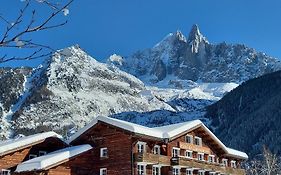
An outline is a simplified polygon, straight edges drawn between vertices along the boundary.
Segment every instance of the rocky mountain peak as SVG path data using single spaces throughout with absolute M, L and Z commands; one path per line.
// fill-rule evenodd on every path
M 191 29 L 190 33 L 189 34 L 188 41 L 186 41 L 190 44 L 192 52 L 194 53 L 198 53 L 200 44 L 202 43 L 205 44 L 209 44 L 208 40 L 200 33 L 199 26 L 196 24 L 194 24 Z

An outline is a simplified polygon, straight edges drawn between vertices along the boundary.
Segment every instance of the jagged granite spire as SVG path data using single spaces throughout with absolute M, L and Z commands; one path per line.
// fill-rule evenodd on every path
M 187 42 L 190 44 L 192 52 L 194 53 L 198 53 L 199 46 L 202 41 L 205 44 L 209 44 L 208 40 L 201 34 L 199 28 L 197 24 L 194 24 L 192 27 L 190 32 L 189 35 Z

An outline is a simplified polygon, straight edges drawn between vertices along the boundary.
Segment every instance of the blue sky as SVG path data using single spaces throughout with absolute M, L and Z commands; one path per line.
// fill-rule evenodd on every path
M 58 49 L 66 47 L 74 44 L 78 44 L 91 55 L 98 60 L 103 60 L 112 54 L 116 53 L 124 56 L 129 55 L 137 50 L 152 47 L 170 32 L 174 32 L 179 29 L 187 36 L 190 29 L 193 24 L 198 24 L 202 33 L 206 36 L 211 43 L 217 43 L 225 41 L 228 43 L 243 43 L 258 50 L 266 53 L 272 56 L 281 58 L 281 0 L 214 0 L 210 1 L 206 0 L 76 0 L 70 7 L 69 23 L 62 28 L 40 33 L 34 37 L 38 41 Z M 21 0 L 0 0 L 0 12 L 10 17 L 16 12 L 15 9 L 22 6 Z M 33 66 L 39 63 L 41 60 L 36 61 L 15 63 L 11 62 L 5 65 L 17 66 L 22 65 L 29 65 Z M 39 6 L 40 10 L 44 15 L 47 11 Z M 1 47 L 0 54 L 8 52 Z M 61 14 L 60 19 L 66 18 Z

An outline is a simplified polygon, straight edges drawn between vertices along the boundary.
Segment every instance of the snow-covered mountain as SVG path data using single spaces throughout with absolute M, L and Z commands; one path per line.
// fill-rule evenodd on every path
M 209 105 L 221 98 L 224 94 L 238 85 L 234 83 L 220 83 L 214 84 L 189 82 L 184 89 L 174 89 L 145 86 L 143 82 L 113 65 L 98 62 L 93 58 L 88 55 L 78 46 L 74 46 L 61 50 L 43 64 L 37 68 L 3 69 L 0 75 L 0 81 L 1 87 L 0 112 L 1 126 L 0 130 L 1 138 L 13 137 L 18 134 L 28 135 L 37 132 L 49 130 L 54 130 L 64 135 L 70 130 L 80 128 L 97 116 L 101 115 L 121 118 L 146 125 L 162 125 L 200 118 L 205 114 L 205 106 Z M 114 57 L 111 59 L 118 59 L 118 55 Z M 8 88 L 4 88 L 6 82 Z
M 277 59 L 269 56 L 264 53 L 257 51 L 242 44 L 226 44 L 225 42 L 218 44 L 212 44 L 201 34 L 197 25 L 194 25 L 191 30 L 187 39 L 180 31 L 169 34 L 161 41 L 152 48 L 139 51 L 130 56 L 122 58 L 122 57 L 115 55 L 110 57 L 109 62 L 134 75 L 142 80 L 147 84 L 155 86 L 166 86 L 180 88 L 184 88 L 189 81 L 202 82 L 231 82 L 240 83 L 249 79 L 253 78 L 281 69 L 281 62 Z

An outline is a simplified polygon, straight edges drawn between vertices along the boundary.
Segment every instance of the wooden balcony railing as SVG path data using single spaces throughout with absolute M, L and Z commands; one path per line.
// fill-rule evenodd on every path
M 160 164 L 164 166 L 167 165 L 165 166 L 169 166 L 171 165 L 170 161 L 170 157 L 162 155 L 160 155 L 149 153 L 135 153 L 134 156 L 134 161 L 137 162 L 145 162 L 149 164 Z
M 209 147 L 199 146 L 197 145 L 184 142 L 178 142 L 179 149 L 180 148 L 185 150 L 189 150 L 193 151 L 207 154 L 211 154 L 211 149 Z
M 158 164 L 164 166 L 171 166 L 178 165 L 184 167 L 200 169 L 208 171 L 219 172 L 222 174 L 244 175 L 245 175 L 245 170 L 243 169 L 233 168 L 229 167 L 225 167 L 216 163 L 210 163 L 205 161 L 201 161 L 194 159 L 190 159 L 183 157 L 172 157 L 172 158 L 168 156 L 160 155 L 149 153 L 134 153 L 134 161 L 137 162 L 143 162 L 149 164 Z
M 245 175 L 245 170 L 243 169 L 234 168 L 230 167 L 225 167 L 215 163 L 211 163 L 204 161 L 202 161 L 191 159 L 186 158 L 182 157 L 174 157 L 172 158 L 171 159 L 171 163 L 172 167 L 174 165 L 187 166 L 185 167 L 196 168 L 206 170 L 208 171 L 219 172 L 223 174 L 230 174 L 241 175 Z

